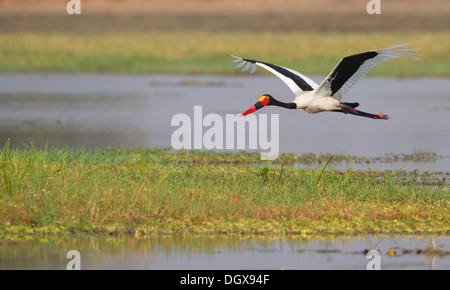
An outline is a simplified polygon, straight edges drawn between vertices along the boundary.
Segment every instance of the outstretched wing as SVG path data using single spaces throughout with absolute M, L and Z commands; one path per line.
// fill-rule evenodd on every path
M 413 48 L 397 48 L 406 45 L 409 43 L 404 43 L 398 45 L 349 56 L 342 58 L 335 68 L 333 70 L 320 85 L 317 91 L 316 96 L 320 97 L 329 96 L 339 100 L 347 93 L 354 84 L 358 81 L 373 67 L 378 64 L 395 58 L 403 57 L 417 60 L 421 60 L 420 55 L 412 52 L 413 51 L 418 50 Z
M 238 62 L 236 68 L 243 66 L 242 71 L 247 71 L 250 67 L 250 72 L 254 74 L 257 65 L 269 71 L 274 74 L 278 77 L 296 94 L 303 91 L 311 91 L 319 86 L 312 80 L 298 72 L 287 68 L 256 60 L 246 59 L 232 55 L 230 55 L 235 58 L 229 62 Z

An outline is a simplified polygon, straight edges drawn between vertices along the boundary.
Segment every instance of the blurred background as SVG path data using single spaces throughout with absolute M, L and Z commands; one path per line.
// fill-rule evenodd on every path
M 304 72 L 310 74 L 327 74 L 338 59 L 349 53 L 384 47 L 408 41 L 415 47 L 420 49 L 427 61 L 421 64 L 405 65 L 408 69 L 391 66 L 395 74 L 422 75 L 449 75 L 449 54 L 450 2 L 443 0 L 417 1 L 411 0 L 381 1 L 381 14 L 370 15 L 367 11 L 368 0 L 319 1 L 307 0 L 145 0 L 81 0 L 81 15 L 68 15 L 66 8 L 69 0 L 0 0 L 0 71 L 128 72 L 141 73 L 237 73 L 227 62 L 229 54 L 242 54 L 301 67 Z M 373 74 L 387 74 L 384 70 L 378 70 Z

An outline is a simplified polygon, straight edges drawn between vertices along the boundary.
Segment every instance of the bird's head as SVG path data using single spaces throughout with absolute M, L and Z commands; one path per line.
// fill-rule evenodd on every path
M 267 94 L 265 94 L 251 107 L 249 109 L 242 113 L 242 116 L 245 116 L 254 112 L 259 109 L 272 104 L 274 100 L 274 99 L 271 95 Z

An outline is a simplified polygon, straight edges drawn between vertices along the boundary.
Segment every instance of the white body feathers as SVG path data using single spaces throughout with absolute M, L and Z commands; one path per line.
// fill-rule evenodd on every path
M 417 60 L 421 60 L 420 54 L 412 52 L 418 49 L 408 48 L 399 48 L 408 44 L 408 42 L 390 47 L 369 51 L 364 53 L 352 55 L 341 59 L 340 61 L 325 79 L 319 84 L 300 73 L 291 69 L 255 60 L 245 59 L 235 56 L 231 62 L 238 62 L 235 68 L 243 66 L 242 71 L 249 70 L 252 74 L 256 69 L 257 65 L 271 72 L 281 79 L 293 92 L 295 96 L 294 102 L 298 109 L 302 109 L 309 113 L 316 113 L 326 111 L 341 110 L 347 107 L 339 101 L 350 90 L 352 86 L 364 76 L 371 68 L 380 63 L 396 58 L 407 58 Z

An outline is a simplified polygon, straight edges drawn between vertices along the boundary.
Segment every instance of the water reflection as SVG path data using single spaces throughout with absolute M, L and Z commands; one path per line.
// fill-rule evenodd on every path
M 450 269 L 450 257 L 449 253 L 450 239 L 446 237 L 400 237 L 378 236 L 354 237 L 301 237 L 297 236 L 278 238 L 265 237 L 198 235 L 163 235 L 143 238 L 127 236 L 82 236 L 74 238 L 56 239 L 50 241 L 46 238 L 31 242 L 9 243 L 5 242 L 1 243 L 0 269 L 65 269 L 69 260 L 66 256 L 68 251 L 75 249 L 81 253 L 81 269 L 183 269 L 187 270 L 204 269 L 365 269 L 369 260 L 366 255 L 369 250 L 374 249 L 381 253 L 381 269 Z M 423 251 L 434 246 L 436 251 Z M 394 248 L 397 252 L 392 252 Z

